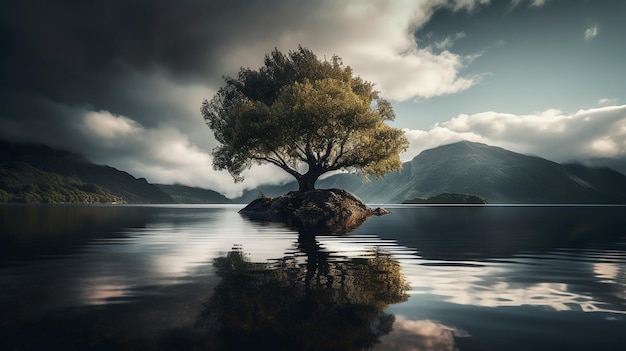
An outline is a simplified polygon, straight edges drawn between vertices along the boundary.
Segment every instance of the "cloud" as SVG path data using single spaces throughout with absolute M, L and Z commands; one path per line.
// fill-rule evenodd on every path
M 137 122 L 122 116 L 115 116 L 106 111 L 102 111 L 98 112 L 89 112 L 85 115 L 84 120 L 86 130 L 95 136 L 104 139 L 113 139 L 121 137 L 129 137 L 138 132 L 141 128 Z
M 90 151 L 83 153 L 89 158 L 95 158 L 117 168 L 127 171 L 137 177 L 143 177 L 154 183 L 163 183 L 167 184 L 178 183 L 218 190 L 230 197 L 238 197 L 245 188 L 252 188 L 264 183 L 286 181 L 290 177 L 286 174 L 276 174 L 276 169 L 271 166 L 257 166 L 252 170 L 244 173 L 249 179 L 245 185 L 233 183 L 232 177 L 226 172 L 216 171 L 212 168 L 212 157 L 209 152 L 198 147 L 191 143 L 187 135 L 173 127 L 163 125 L 153 128 L 144 128 L 126 117 L 113 115 L 107 111 L 91 112 L 85 112 L 83 119 L 83 139 L 89 141 L 86 150 L 96 150 L 95 154 Z
M 451 48 L 457 40 L 464 38 L 466 36 L 464 32 L 459 32 L 455 34 L 456 35 L 448 36 L 440 41 L 435 43 L 434 46 L 436 49 L 443 50 L 447 50 Z
M 548 0 L 529 0 L 530 4 L 528 6 L 537 8 L 542 7 L 546 4 Z M 513 9 L 515 8 L 523 2 L 526 0 L 511 0 L 511 9 Z
M 442 123 L 438 123 L 428 131 L 405 129 L 405 133 L 410 141 L 409 151 L 402 155 L 404 160 L 409 160 L 423 150 L 445 144 L 463 140 L 475 141 L 505 148 L 517 152 L 536 155 L 559 162 L 601 157 L 622 158 L 626 157 L 626 105 L 610 106 L 584 110 L 571 114 L 565 114 L 558 110 L 547 110 L 539 113 L 527 115 L 519 115 L 495 112 L 486 112 L 469 115 L 463 114 Z
M 321 55 L 337 54 L 343 58 L 344 62 L 354 68 L 355 73 L 370 81 L 374 82 L 385 97 L 399 101 L 450 94 L 465 90 L 478 82 L 477 76 L 461 76 L 460 72 L 468 62 L 468 58 L 447 51 L 437 52 L 429 47 L 418 47 L 414 37 L 414 31 L 425 23 L 437 7 L 441 6 L 440 1 L 390 1 L 371 0 L 356 3 L 334 2 L 325 2 L 313 13 L 301 17 L 306 18 L 293 28 L 286 28 L 283 35 L 278 38 L 267 38 L 266 51 L 277 41 L 279 49 L 286 50 L 294 48 L 301 44 L 310 48 Z M 236 57 L 262 57 L 262 51 L 250 52 L 247 47 L 234 52 Z M 461 8 L 471 7 L 474 1 L 466 1 L 446 5 Z
M 452 1 L 454 10 L 457 11 L 463 10 L 472 11 L 477 7 L 480 5 L 484 5 L 488 4 L 492 1 L 490 0 L 454 0 L 456 1 Z
M 531 0 L 531 6 L 536 7 L 540 7 L 545 5 L 546 4 L 546 0 Z
M 593 25 L 585 30 L 584 34 L 584 38 L 587 40 L 590 40 L 594 38 L 598 35 L 599 31 L 599 27 L 597 25 Z
M 381 51 L 377 52 L 372 51 L 368 54 L 372 59 L 368 62 L 362 62 L 355 65 L 355 69 L 359 68 L 364 72 L 361 76 L 371 81 L 376 82 L 376 86 L 384 96 L 397 101 L 403 101 L 415 98 L 430 98 L 437 96 L 457 93 L 467 89 L 478 82 L 479 77 L 475 76 L 467 77 L 459 77 L 458 73 L 465 63 L 459 56 L 446 51 L 436 54 L 428 49 L 410 48 L 402 55 L 396 55 L 392 52 Z
M 417 48 L 412 31 L 429 20 L 434 8 L 444 3 L 457 9 L 468 9 L 486 1 L 400 1 L 372 0 L 353 2 L 328 0 L 317 2 L 294 2 L 286 0 L 274 0 L 261 3 L 243 0 L 216 3 L 182 0 L 175 4 L 168 1 L 154 1 L 148 6 L 133 2 L 96 0 L 89 6 L 69 5 L 65 3 L 46 4 L 46 13 L 30 10 L 38 7 L 40 0 L 24 0 L 0 17 L 12 29 L 6 33 L 11 44 L 2 60 L 7 83 L 29 91 L 53 96 L 57 100 L 72 103 L 88 103 L 97 108 L 109 108 L 98 103 L 115 101 L 116 92 L 122 94 L 128 90 L 124 83 L 129 73 L 138 72 L 143 75 L 159 74 L 169 80 L 208 85 L 214 88 L 221 83 L 221 76 L 235 74 L 240 66 L 256 67 L 262 63 L 263 55 L 276 47 L 285 50 L 295 49 L 300 44 L 312 48 L 321 55 L 339 54 L 345 62 L 355 66 L 355 72 L 375 82 L 383 93 L 394 99 L 434 96 L 464 89 L 473 83 L 471 78 L 458 77 L 458 70 L 463 67 L 463 57 L 449 53 L 438 55 L 425 48 Z M 430 89 L 402 91 L 396 78 L 403 75 L 415 86 L 425 80 Z M 380 74 L 381 66 L 392 73 Z
M 602 98 L 598 100 L 598 104 L 601 106 L 605 106 L 616 105 L 619 103 L 619 99 L 617 98 Z

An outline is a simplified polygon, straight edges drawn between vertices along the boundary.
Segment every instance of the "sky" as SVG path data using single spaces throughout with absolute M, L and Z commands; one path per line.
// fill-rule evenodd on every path
M 18 142 L 38 143 L 82 154 L 94 163 L 110 165 L 154 183 L 176 183 L 216 190 L 232 198 L 245 189 L 290 180 L 290 176 L 274 166 L 256 166 L 244 173 L 245 181 L 236 185 L 227 172 L 213 170 L 211 151 L 217 144 L 199 111 L 203 99 L 210 99 L 224 83 L 223 76 L 235 76 L 241 67 L 260 68 L 264 55 L 276 48 L 284 52 L 303 46 L 313 50 L 321 58 L 337 55 L 361 77 L 373 83 L 381 95 L 392 102 L 397 117 L 390 125 L 404 130 L 411 144 L 401 159 L 408 161 L 425 149 L 461 140 L 475 141 L 557 161 L 608 164 L 626 172 L 626 40 L 626 2 L 606 0 L 299 0 L 128 1 L 118 0 L 68 1 L 33 0 L 0 0 L 0 139 Z

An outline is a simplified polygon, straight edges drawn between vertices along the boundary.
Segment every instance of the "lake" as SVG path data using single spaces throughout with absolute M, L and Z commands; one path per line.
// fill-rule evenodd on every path
M 236 213 L 243 205 L 166 205 L 162 206 L 1 206 L 0 216 L 0 350 L 10 350 L 358 350 L 626 350 L 626 206 L 448 206 L 386 205 L 392 214 L 371 218 L 346 236 L 304 235 L 282 225 L 252 222 Z

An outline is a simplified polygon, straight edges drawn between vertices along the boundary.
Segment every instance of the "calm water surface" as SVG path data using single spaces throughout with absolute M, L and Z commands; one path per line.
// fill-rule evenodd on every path
M 5 206 L 0 208 L 0 350 L 149 349 L 184 350 L 626 350 L 626 207 L 580 206 L 502 206 L 468 207 L 385 206 L 394 213 L 370 219 L 348 235 L 310 237 L 281 225 L 250 222 L 236 213 L 242 206 Z

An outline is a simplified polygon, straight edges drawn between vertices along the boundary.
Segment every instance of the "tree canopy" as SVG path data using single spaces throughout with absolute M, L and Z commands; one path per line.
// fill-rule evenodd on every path
M 385 124 L 395 118 L 391 104 L 380 96 L 371 83 L 353 75 L 351 67 L 344 65 L 337 55 L 328 60 L 320 60 L 310 49 L 301 47 L 286 54 L 276 49 L 265 56 L 264 65 L 256 70 L 241 68 L 236 78 L 225 77 L 225 86 L 221 87 L 212 99 L 202 101 L 201 113 L 220 144 L 213 151 L 213 166 L 219 170 L 227 170 L 237 182 L 244 180 L 240 174 L 254 163 L 271 163 L 281 168 L 296 178 L 300 191 L 312 190 L 318 177 L 327 172 L 341 169 L 380 178 L 386 173 L 401 169 L 402 165 L 399 154 L 407 148 L 408 142 L 402 131 Z

